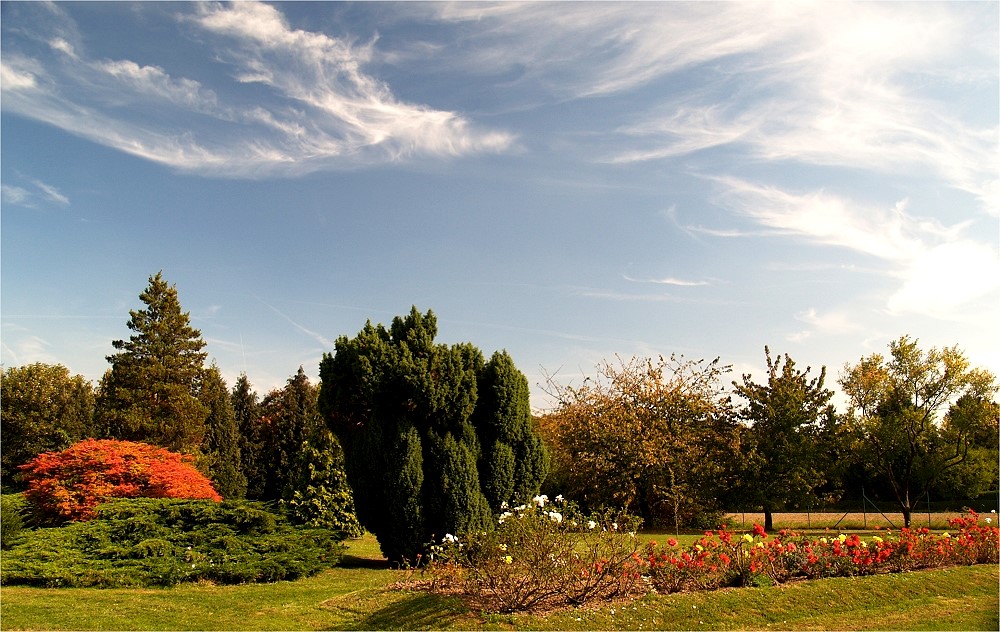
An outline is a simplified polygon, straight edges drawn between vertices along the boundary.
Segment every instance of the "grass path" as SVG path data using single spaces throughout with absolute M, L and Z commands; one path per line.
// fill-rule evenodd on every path
M 369 536 L 353 543 L 343 566 L 302 581 L 240 586 L 186 585 L 168 589 L 45 589 L 10 587 L 0 588 L 0 627 L 4 630 L 186 630 L 455 629 L 525 630 L 560 629 L 600 630 L 703 629 L 804 629 L 899 629 L 1000 630 L 1000 573 L 995 566 L 964 567 L 895 575 L 799 582 L 778 587 L 650 596 L 628 603 L 605 604 L 544 614 L 488 615 L 469 611 L 459 599 L 424 593 L 393 590 L 390 586 L 407 575 L 388 568 L 379 556 L 376 542 Z

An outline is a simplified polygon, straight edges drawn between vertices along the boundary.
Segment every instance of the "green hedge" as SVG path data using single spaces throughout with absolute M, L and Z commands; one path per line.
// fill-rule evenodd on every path
M 4 554 L 0 582 L 5 585 L 122 587 L 126 586 L 168 586 L 183 582 L 202 581 L 231 584 L 292 580 L 314 574 L 337 564 L 344 554 L 343 535 L 330 530 L 297 528 L 262 504 L 242 501 L 215 502 L 186 500 L 132 499 L 111 502 L 99 508 L 97 519 L 61 527 L 23 531 L 21 540 Z

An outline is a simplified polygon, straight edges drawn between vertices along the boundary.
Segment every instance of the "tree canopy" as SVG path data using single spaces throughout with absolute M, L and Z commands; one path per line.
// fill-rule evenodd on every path
M 72 375 L 66 366 L 34 363 L 24 366 L 7 368 L 0 373 L 0 435 L 3 439 L 0 454 L 0 480 L 5 491 L 23 486 L 14 477 L 19 467 L 43 452 L 61 450 L 79 441 L 96 435 L 93 425 L 94 394 L 92 384 L 80 375 Z
M 833 423 L 834 411 L 830 401 L 834 393 L 824 387 L 826 371 L 824 366 L 817 377 L 809 378 L 810 367 L 800 372 L 789 355 L 772 359 L 770 349 L 764 347 L 769 379 L 766 384 L 755 383 L 751 375 L 743 374 L 742 383 L 734 382 L 735 392 L 746 401 L 737 411 L 738 418 L 749 425 L 743 433 L 742 447 L 744 459 L 740 490 L 745 503 L 762 506 L 765 514 L 765 529 L 772 529 L 772 512 L 791 506 L 799 507 L 813 497 L 815 491 L 825 480 L 822 434 L 825 426 Z
M 738 452 L 738 438 L 730 410 L 730 403 L 719 380 L 730 369 L 716 360 L 708 362 L 673 356 L 666 358 L 605 362 L 598 366 L 598 377 L 578 387 L 562 386 L 550 379 L 550 390 L 559 403 L 555 411 L 541 419 L 542 434 L 552 449 L 556 479 L 565 485 L 565 493 L 592 508 L 621 507 L 642 517 L 647 525 L 655 527 L 687 525 L 701 513 L 718 508 L 717 500 L 731 481 L 733 458 Z
M 996 423 L 994 398 L 997 391 L 996 378 L 986 370 L 973 367 L 959 347 L 921 350 L 916 340 L 903 336 L 889 344 L 889 359 L 877 353 L 864 357 L 856 364 L 845 366 L 840 382 L 850 401 L 849 420 L 857 438 L 856 449 L 873 470 L 888 483 L 908 525 L 913 510 L 935 482 L 947 472 L 965 462 L 978 440 L 994 447 L 998 438 L 985 439 Z

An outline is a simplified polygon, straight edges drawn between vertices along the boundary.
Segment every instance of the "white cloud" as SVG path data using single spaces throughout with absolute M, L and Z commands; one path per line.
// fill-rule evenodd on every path
M 806 239 L 821 245 L 846 248 L 887 262 L 889 276 L 900 280 L 901 285 L 887 301 L 886 307 L 893 313 L 908 312 L 955 319 L 963 306 L 1000 290 L 1000 258 L 994 246 L 964 236 L 968 223 L 946 226 L 934 219 L 913 217 L 907 212 L 905 200 L 890 209 L 880 209 L 821 192 L 803 194 L 793 193 L 732 178 L 718 178 L 717 182 L 725 188 L 720 201 L 726 206 L 782 234 Z
M 155 64 L 141 64 L 129 59 L 92 59 L 60 35 L 44 39 L 57 57 L 33 59 L 6 54 L 2 71 L 4 109 L 48 123 L 115 149 L 184 170 L 210 175 L 252 177 L 262 174 L 294 174 L 427 156 L 443 158 L 509 150 L 515 138 L 504 131 L 480 130 L 460 114 L 397 100 L 389 87 L 363 70 L 371 55 L 371 45 L 361 46 L 320 33 L 292 29 L 276 7 L 256 2 L 197 5 L 197 15 L 181 19 L 209 36 L 202 41 L 211 49 L 205 58 L 229 66 L 234 83 L 208 86 Z M 257 84 L 267 86 L 246 105 L 238 86 Z M 76 30 L 67 14 L 61 12 L 60 33 Z
M 29 189 L 22 186 L 2 184 L 2 199 L 5 204 L 9 204 L 32 208 L 38 207 L 40 203 L 54 203 L 64 207 L 70 204 L 70 200 L 55 187 L 36 179 L 28 180 L 34 190 Z
M 69 205 L 70 201 L 68 197 L 67 197 L 59 191 L 55 187 L 38 180 L 32 180 L 32 183 L 43 193 L 44 197 L 50 201 L 64 206 Z
M 631 282 L 657 284 L 684 287 L 695 287 L 709 285 L 709 281 L 700 280 L 696 281 L 690 280 L 680 279 L 672 277 L 644 279 L 638 279 L 624 274 L 624 279 Z
M 2 199 L 4 204 L 23 205 L 30 205 L 30 192 L 23 188 L 16 186 L 4 184 L 0 186 L 0 193 L 2 193 Z
M 810 308 L 795 315 L 795 319 L 807 324 L 811 328 L 788 334 L 785 338 L 791 342 L 800 343 L 818 334 L 826 337 L 851 333 L 863 330 L 863 325 L 857 321 L 855 316 L 846 311 L 835 310 L 821 314 L 814 308 Z
M 712 56 L 722 71 L 705 70 L 705 78 L 673 98 L 669 96 L 643 121 L 623 127 L 620 132 L 632 140 L 630 148 L 617 150 L 608 160 L 621 163 L 671 158 L 725 145 L 745 153 L 748 159 L 861 169 L 883 173 L 933 176 L 953 188 L 973 194 L 987 212 L 1000 216 L 998 129 L 995 108 L 996 31 L 981 23 L 991 15 L 977 10 L 948 10 L 938 5 L 885 5 L 870 3 L 794 3 L 794 7 L 752 3 L 755 14 L 748 19 L 768 34 L 766 40 L 746 44 L 738 61 Z M 960 84 L 993 86 L 993 98 L 980 99 L 981 113 L 991 118 L 987 124 L 970 122 L 955 111 L 953 90 Z M 724 98 L 736 92 L 738 99 Z
M 1000 287 L 1000 261 L 995 250 L 987 245 L 969 240 L 958 240 L 932 247 L 920 253 L 901 271 L 902 285 L 888 300 L 888 309 L 894 313 L 925 313 L 936 316 L 951 317 L 955 308 L 992 294 Z
M 20 68 L 16 67 L 9 61 L 0 61 L 0 83 L 6 90 L 28 91 L 36 88 L 36 80 L 34 75 L 25 68 Z

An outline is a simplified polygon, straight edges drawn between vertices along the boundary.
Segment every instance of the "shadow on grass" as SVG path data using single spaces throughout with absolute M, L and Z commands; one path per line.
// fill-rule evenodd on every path
M 339 563 L 338 566 L 345 568 L 359 568 L 377 570 L 381 570 L 393 568 L 393 565 L 386 559 L 382 558 L 378 559 L 367 557 L 362 557 L 349 554 L 344 554 Z
M 446 628 L 460 620 L 469 618 L 470 613 L 460 598 L 424 593 L 409 596 L 379 609 L 357 622 L 357 629 L 366 630 L 402 630 L 441 629 Z

